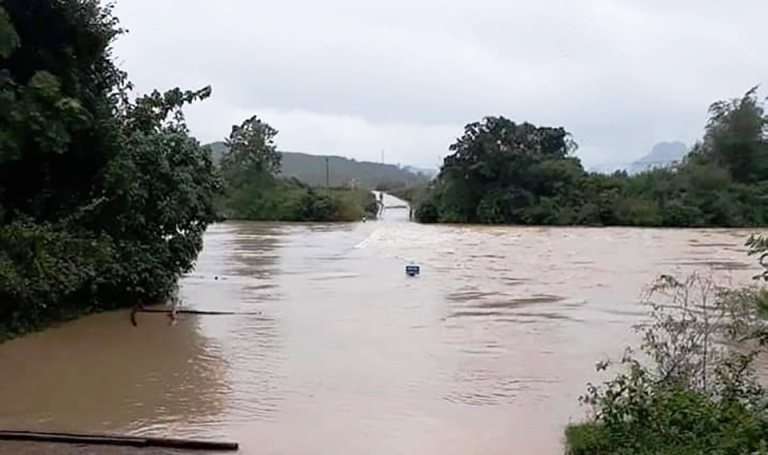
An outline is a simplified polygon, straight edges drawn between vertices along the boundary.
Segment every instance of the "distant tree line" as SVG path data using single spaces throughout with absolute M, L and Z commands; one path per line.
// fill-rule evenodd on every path
M 294 178 L 301 182 L 314 187 L 358 187 L 370 190 L 378 187 L 389 188 L 400 188 L 413 186 L 429 181 L 428 176 L 389 164 L 373 162 L 360 161 L 338 156 L 326 156 L 295 152 L 278 151 L 281 157 L 281 168 L 276 176 L 289 179 Z M 215 161 L 219 162 L 228 149 L 225 142 L 219 141 L 209 144 Z
M 563 127 L 541 127 L 526 123 L 519 124 L 503 117 L 489 117 L 466 126 L 463 134 L 450 148 L 452 154 L 446 157 L 437 178 L 421 188 L 397 192 L 414 203 L 417 221 L 426 222 L 546 225 L 645 226 L 651 227 L 762 226 L 768 222 L 768 145 L 764 105 L 753 88 L 741 98 L 714 103 L 710 108 L 710 116 L 703 137 L 679 164 L 630 176 L 625 171 L 609 175 L 586 172 L 575 154 L 576 144 Z
M 219 162 L 224 184 L 224 190 L 217 203 L 220 213 L 227 218 L 249 220 L 292 221 L 359 221 L 364 217 L 375 218 L 378 212 L 374 195 L 368 190 L 352 188 L 323 188 L 313 187 L 295 178 L 285 178 L 280 176 L 283 154 L 277 151 L 274 139 L 279 132 L 255 116 L 233 128 L 221 151 Z

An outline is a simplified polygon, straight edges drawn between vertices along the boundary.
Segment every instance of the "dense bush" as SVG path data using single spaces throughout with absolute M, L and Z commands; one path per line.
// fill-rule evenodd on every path
M 584 423 L 569 426 L 565 433 L 567 452 L 573 455 L 622 454 L 768 454 L 768 395 L 756 377 L 753 362 L 762 349 L 767 331 L 762 315 L 767 292 L 761 287 L 732 290 L 716 286 L 711 280 L 693 274 L 684 283 L 667 276 L 660 279 L 651 290 L 651 323 L 637 326 L 643 337 L 639 356 L 629 349 L 621 362 L 621 372 L 600 386 L 589 385 L 587 393 L 581 400 L 593 410 L 590 419 Z M 603 362 L 598 365 L 598 370 L 605 371 L 611 363 Z
M 208 224 L 216 220 L 214 201 L 221 184 L 207 151 L 189 136 L 180 110 L 184 104 L 210 96 L 210 88 L 191 93 L 176 89 L 131 100 L 128 79 L 111 60 L 111 43 L 121 32 L 109 7 L 102 7 L 97 0 L 17 0 L 0 3 L 0 339 L 83 313 L 134 305 L 140 301 L 168 298 L 181 275 L 191 269 L 202 246 L 202 236 Z

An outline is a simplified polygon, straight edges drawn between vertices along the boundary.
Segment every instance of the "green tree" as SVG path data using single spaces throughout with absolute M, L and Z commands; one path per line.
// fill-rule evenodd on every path
M 549 197 L 547 204 L 553 207 L 559 205 L 552 198 L 566 198 L 582 178 L 584 173 L 579 160 L 569 155 L 575 150 L 575 144 L 564 128 L 538 127 L 529 123 L 517 124 L 503 117 L 486 117 L 483 121 L 466 125 L 464 134 L 449 148 L 453 153 L 445 158 L 438 180 L 436 204 L 444 221 L 497 223 L 512 222 L 536 222 L 541 219 L 550 219 L 547 215 L 531 212 L 531 208 L 537 204 L 539 197 Z M 552 219 L 557 219 L 559 214 L 555 213 Z
M 182 274 L 190 271 L 203 245 L 202 238 L 208 225 L 218 220 L 215 202 L 222 189 L 220 179 L 213 165 L 209 151 L 190 136 L 181 111 L 184 104 L 207 98 L 212 91 L 207 87 L 201 90 L 184 92 L 176 88 L 163 94 L 156 92 L 140 98 L 126 107 L 123 118 L 124 148 L 109 164 L 105 173 L 105 194 L 107 199 L 88 221 L 91 227 L 104 229 L 115 239 L 121 259 L 122 266 L 112 283 L 115 292 L 134 292 L 137 299 L 161 299 L 167 297 Z
M 268 124 L 253 116 L 238 126 L 233 126 L 220 162 L 226 189 L 226 194 L 220 203 L 226 216 L 232 218 L 255 220 L 294 221 L 358 221 L 364 216 L 375 217 L 377 207 L 373 196 L 368 190 L 313 188 L 293 178 L 279 178 L 282 155 L 276 149 L 275 138 L 278 132 Z
M 763 106 L 757 96 L 757 87 L 753 87 L 742 98 L 716 102 L 709 108 L 710 118 L 706 126 L 704 138 L 694 150 L 693 155 L 703 161 L 707 161 L 729 170 L 735 181 L 748 183 L 768 179 L 768 139 L 765 134 L 768 123 Z
M 6 44 L 3 53 L 8 55 L 0 61 L 0 70 L 6 74 L 0 89 L 0 203 L 9 222 L 22 214 L 52 221 L 72 211 L 90 197 L 94 176 L 101 175 L 109 159 L 117 152 L 119 120 L 113 115 L 115 104 L 114 95 L 126 87 L 126 76 L 110 60 L 110 44 L 121 32 L 109 8 L 101 8 L 97 1 L 67 1 L 32 0 L 3 2 L 4 16 L 11 21 L 1 26 Z
M 138 301 L 168 298 L 180 276 L 191 269 L 202 246 L 202 235 L 208 225 L 217 219 L 214 203 L 221 184 L 207 150 L 190 137 L 180 110 L 184 104 L 210 96 L 210 88 L 190 93 L 175 89 L 130 100 L 128 78 L 111 61 L 111 44 L 122 32 L 110 7 L 102 7 L 97 0 L 32 0 L 2 2 L 0 15 L 0 338 L 82 313 L 132 305 Z
M 233 126 L 230 134 L 225 143 L 227 147 L 221 159 L 221 170 L 226 183 L 227 199 L 227 214 L 252 219 L 258 219 L 276 211 L 276 207 L 274 203 L 277 180 L 275 176 L 280 169 L 281 155 L 277 152 L 274 139 L 279 132 L 253 115 L 240 125 Z
M 281 156 L 277 151 L 274 139 L 279 132 L 253 115 L 238 126 L 233 126 L 229 138 L 224 142 L 227 148 L 222 159 L 222 167 L 227 171 L 239 172 L 245 175 L 265 174 L 274 176 L 280 171 L 281 161 Z

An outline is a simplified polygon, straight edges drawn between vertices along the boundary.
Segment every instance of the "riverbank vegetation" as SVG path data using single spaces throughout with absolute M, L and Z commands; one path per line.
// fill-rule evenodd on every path
M 322 188 L 312 187 L 294 178 L 280 177 L 283 154 L 277 151 L 274 139 L 278 131 L 254 116 L 233 128 L 219 159 L 221 174 L 225 183 L 225 190 L 218 202 L 218 207 L 223 216 L 230 219 L 279 221 L 358 221 L 365 217 L 374 219 L 379 211 L 373 192 L 358 188 Z
M 742 98 L 714 103 L 702 139 L 679 164 L 630 176 L 623 171 L 608 175 L 586 172 L 574 153 L 577 145 L 563 127 L 541 127 L 527 123 L 517 124 L 503 117 L 489 117 L 466 126 L 464 133 L 450 148 L 452 154 L 446 157 L 438 177 L 421 191 L 405 194 L 414 205 L 416 220 L 423 222 L 510 224 L 674 227 L 725 227 L 762 226 L 768 222 L 768 138 L 763 103 L 752 88 Z
M 191 270 L 202 245 L 202 238 L 207 226 L 218 219 L 214 202 L 222 186 L 208 151 L 189 135 L 182 113 L 183 105 L 207 98 L 212 91 L 208 87 L 193 91 L 175 89 L 132 98 L 128 76 L 114 65 L 110 46 L 122 32 L 109 7 L 102 7 L 97 0 L 0 2 L 0 340 L 84 313 L 132 306 L 139 302 L 161 300 L 171 295 L 180 276 Z
M 768 334 L 765 318 L 768 307 L 768 292 L 761 286 L 733 289 L 717 285 L 712 279 L 693 274 L 683 281 L 667 276 L 661 277 L 652 287 L 649 297 L 650 323 L 637 326 L 642 342 L 638 353 L 628 350 L 617 366 L 620 370 L 613 378 L 598 386 L 590 384 L 582 400 L 592 411 L 586 422 L 569 426 L 565 434 L 567 453 L 573 455 L 630 454 L 768 454 L 768 394 L 756 373 L 756 361 L 765 351 Z M 760 254 L 762 263 L 768 244 L 764 238 L 751 238 L 749 244 L 753 254 Z M 605 371 L 612 364 L 605 362 L 598 364 L 598 371 Z M 757 278 L 763 282 L 767 276 L 765 272 Z

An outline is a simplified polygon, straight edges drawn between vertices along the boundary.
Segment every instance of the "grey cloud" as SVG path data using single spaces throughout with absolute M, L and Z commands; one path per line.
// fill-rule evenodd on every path
M 306 147 L 308 152 L 369 155 L 380 148 L 348 131 L 355 128 L 387 144 L 427 160 L 447 150 L 432 150 L 461 134 L 461 125 L 488 115 L 505 115 L 516 120 L 561 125 L 573 132 L 586 161 L 625 163 L 649 150 L 655 142 L 670 139 L 694 140 L 701 132 L 708 104 L 717 99 L 736 96 L 765 77 L 768 63 L 759 55 L 768 3 L 750 0 L 712 1 L 611 0 L 529 1 L 477 0 L 473 2 L 417 1 L 284 0 L 279 2 L 251 2 L 244 0 L 197 1 L 121 0 L 117 12 L 132 34 L 121 39 L 116 50 L 140 88 L 213 84 L 215 100 L 190 110 L 190 123 L 201 139 L 228 133 L 231 114 L 269 112 L 284 123 L 280 140 Z M 458 129 L 448 138 L 416 139 L 445 132 L 451 124 Z M 411 140 L 431 150 L 414 150 Z M 397 138 L 386 137 L 385 132 L 400 131 Z M 331 124 L 342 131 L 324 131 Z

